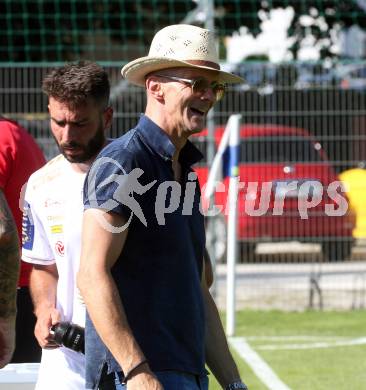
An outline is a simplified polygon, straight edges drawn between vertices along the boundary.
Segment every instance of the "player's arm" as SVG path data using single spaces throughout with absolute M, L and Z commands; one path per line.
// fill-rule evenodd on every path
M 50 334 L 50 330 L 51 326 L 56 324 L 61 320 L 59 311 L 56 308 L 56 300 L 58 277 L 58 273 L 56 264 L 44 265 L 33 264 L 30 279 L 30 290 L 34 307 L 34 312 L 36 316 L 37 320 L 34 333 L 39 345 L 43 348 L 54 348 L 58 346 L 54 343 Z
M 240 383 L 240 375 L 233 358 L 230 352 L 226 338 L 216 305 L 208 289 L 204 269 L 201 284 L 205 308 L 206 320 L 206 339 L 205 341 L 206 363 L 224 390 L 229 384 L 236 383 Z
M 0 189 L 0 289 L 1 293 L 0 300 L 0 368 L 4 367 L 10 360 L 15 346 L 15 328 L 16 306 L 16 291 L 19 274 L 20 262 L 20 253 L 17 229 L 11 212 L 2 189 Z
M 117 260 L 123 248 L 128 233 L 127 229 L 119 233 L 113 233 L 101 225 L 100 220 L 103 219 L 111 227 L 119 227 L 125 224 L 124 218 L 115 213 L 109 213 L 96 209 L 89 209 L 84 212 L 82 238 L 82 249 L 80 267 L 77 279 L 78 286 L 84 299 L 88 312 L 97 331 L 104 343 L 111 352 L 122 368 L 124 373 L 128 373 L 137 365 L 145 360 L 145 356 L 137 343 L 129 326 L 119 293 L 111 274 L 111 269 Z M 162 388 L 160 384 L 150 370 L 148 364 L 144 364 L 134 371 L 128 382 L 128 390 L 148 389 L 157 390 Z

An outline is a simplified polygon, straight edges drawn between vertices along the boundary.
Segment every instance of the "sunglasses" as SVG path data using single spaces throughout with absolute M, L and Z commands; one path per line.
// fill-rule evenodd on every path
M 222 83 L 216 81 L 210 82 L 206 79 L 201 77 L 193 79 L 180 78 L 180 77 L 162 75 L 156 74 L 156 76 L 183 83 L 190 86 L 193 94 L 203 93 L 210 89 L 212 90 L 216 97 L 216 101 L 220 100 L 224 96 L 226 89 L 226 84 Z

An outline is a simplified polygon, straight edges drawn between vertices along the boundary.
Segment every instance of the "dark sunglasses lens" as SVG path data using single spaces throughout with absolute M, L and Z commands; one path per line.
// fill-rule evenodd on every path
M 216 100 L 220 100 L 224 96 L 226 89 L 226 85 L 221 83 L 213 83 L 212 86 L 213 92 L 214 92 L 216 96 Z
M 202 78 L 198 78 L 193 81 L 192 89 L 194 93 L 201 93 L 206 91 L 210 86 L 209 82 L 206 80 Z
M 208 80 L 207 80 L 203 78 L 199 78 L 199 79 L 194 80 L 192 87 L 193 92 L 196 93 L 202 93 L 206 91 L 207 89 L 211 88 L 216 96 L 216 100 L 220 100 L 224 95 L 226 88 L 225 84 L 215 82 L 209 83 Z

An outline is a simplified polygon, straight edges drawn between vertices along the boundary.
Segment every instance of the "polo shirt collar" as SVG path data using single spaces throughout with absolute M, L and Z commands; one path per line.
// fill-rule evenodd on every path
M 168 136 L 161 128 L 145 115 L 142 115 L 139 121 L 137 128 L 145 143 L 165 160 L 172 160 L 172 158 L 176 149 Z M 189 167 L 202 159 L 203 157 L 202 153 L 188 140 L 179 154 L 179 162 L 183 165 Z

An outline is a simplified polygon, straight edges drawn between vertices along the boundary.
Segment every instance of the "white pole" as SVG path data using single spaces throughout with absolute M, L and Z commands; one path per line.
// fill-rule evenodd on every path
M 237 203 L 239 175 L 238 161 L 240 138 L 240 126 L 241 114 L 235 114 L 231 116 L 233 125 L 230 132 L 230 138 L 229 142 L 230 152 L 230 175 L 228 197 L 229 206 L 228 209 L 228 221 L 227 244 L 227 296 L 226 307 L 227 315 L 226 330 L 227 336 L 234 336 L 235 332 L 235 268 L 237 253 Z

